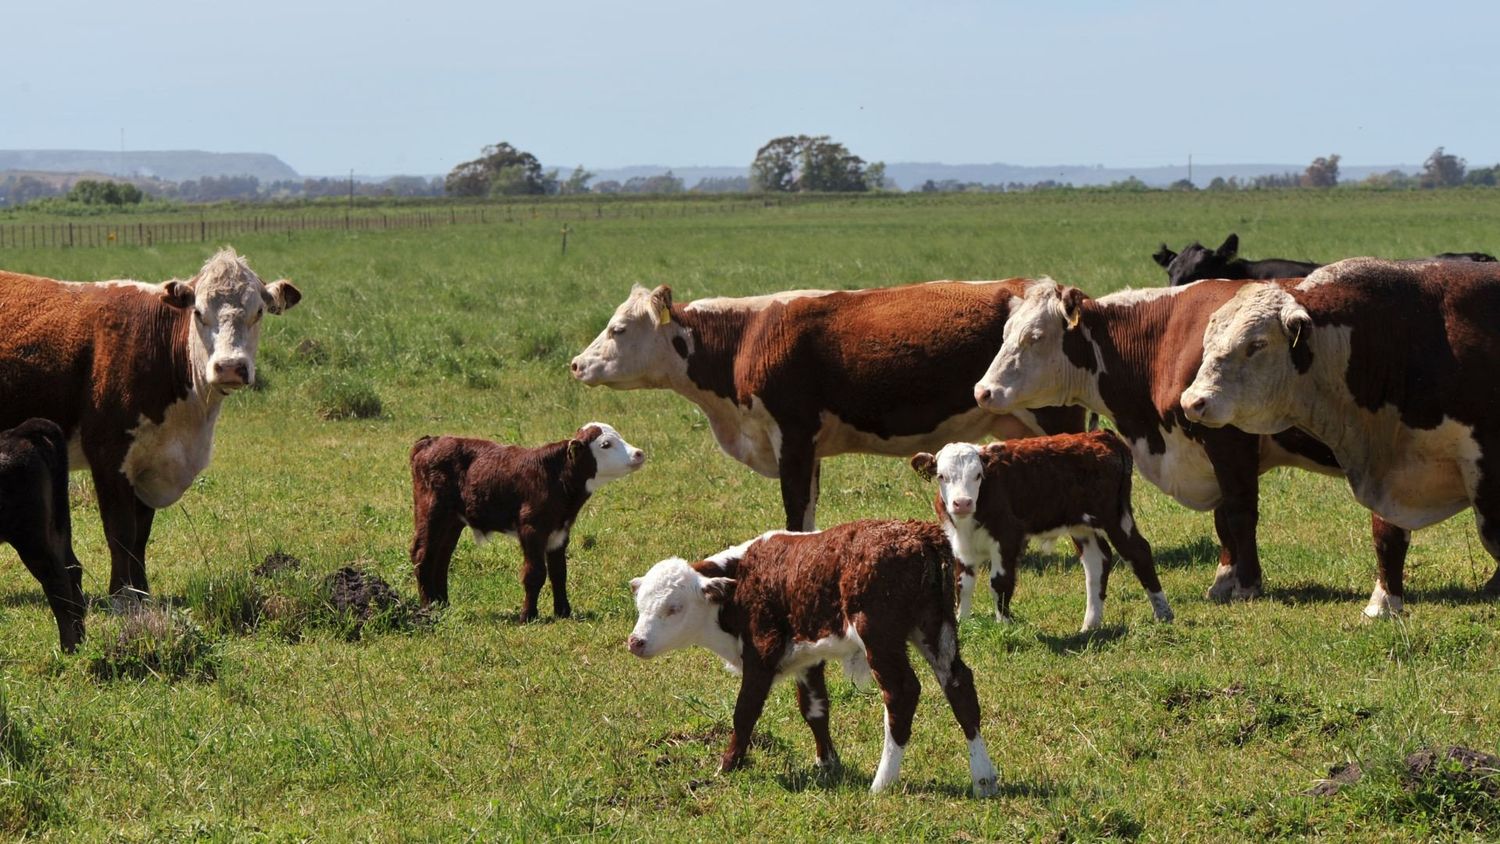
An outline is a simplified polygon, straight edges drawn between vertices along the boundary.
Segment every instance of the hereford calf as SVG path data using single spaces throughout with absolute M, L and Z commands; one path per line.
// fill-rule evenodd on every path
M 67 477 L 68 456 L 67 439 L 58 425 L 46 419 L 34 418 L 0 434 L 0 542 L 9 542 L 43 589 L 58 626 L 61 649 L 71 653 L 84 637 L 84 599 L 81 589 L 81 567 L 72 550 Z
M 692 565 L 679 558 L 664 560 L 630 583 L 640 617 L 627 643 L 631 653 L 643 658 L 697 644 L 709 649 L 742 675 L 730 743 L 722 757 L 720 771 L 729 771 L 740 765 L 773 681 L 791 676 L 796 682 L 799 708 L 816 741 L 816 765 L 829 768 L 838 764 L 828 727 L 829 698 L 824 679 L 825 661 L 840 660 L 847 675 L 863 684 L 872 674 L 882 690 L 886 712 L 884 750 L 870 791 L 879 792 L 896 782 L 921 689 L 907 655 L 909 641 L 931 666 L 968 741 L 973 792 L 980 797 L 996 794 L 997 776 L 979 732 L 979 708 L 971 671 L 959 657 L 953 606 L 954 559 L 942 532 L 934 523 L 860 520 L 811 534 L 773 531 Z
M 1028 538 L 1051 538 L 1067 534 L 1077 542 L 1085 571 L 1087 602 L 1082 631 L 1093 630 L 1100 626 L 1111 559 L 1109 540 L 1132 565 L 1135 575 L 1147 591 L 1156 619 L 1169 622 L 1173 617 L 1156 572 L 1149 543 L 1139 534 L 1131 510 L 1132 453 L 1117 437 L 1103 430 L 978 446 L 952 442 L 935 455 L 923 452 L 912 457 L 911 466 L 925 479 L 939 481 L 934 507 L 962 567 L 959 618 L 967 618 L 978 568 L 990 568 L 997 619 L 1007 622 L 1016 580 L 1016 569 Z
M 627 443 L 611 425 L 593 421 L 579 429 L 571 439 L 532 448 L 503 445 L 485 440 L 447 436 L 420 438 L 411 450 L 415 532 L 410 552 L 423 604 L 448 601 L 448 566 L 464 526 L 470 528 L 481 543 L 497 531 L 518 539 L 524 557 L 522 576 L 525 593 L 522 620 L 535 619 L 540 588 L 551 577 L 555 616 L 567 617 L 572 613 L 566 592 L 566 550 L 571 526 L 585 503 L 598 486 L 631 473 L 645 463 L 645 453 Z

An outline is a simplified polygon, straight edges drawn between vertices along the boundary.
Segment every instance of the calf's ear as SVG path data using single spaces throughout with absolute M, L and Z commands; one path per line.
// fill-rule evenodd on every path
M 728 602 L 732 597 L 735 584 L 734 578 L 720 577 L 705 578 L 702 584 L 702 592 L 710 603 L 721 604 Z
M 914 471 L 922 478 L 929 481 L 933 479 L 935 475 L 936 463 L 935 457 L 932 453 L 923 452 L 915 455 L 910 459 L 910 464 Z
M 1005 455 L 1006 445 L 1002 442 L 994 442 L 983 447 L 980 451 L 980 455 L 981 463 L 986 471 Z
M 266 286 L 263 295 L 263 300 L 269 312 L 278 315 L 300 303 L 303 294 L 289 281 L 285 279 L 280 279 Z
M 1216 255 L 1220 258 L 1226 260 L 1231 259 L 1237 255 L 1238 245 L 1237 233 L 1230 233 L 1226 239 L 1216 251 Z
M 631 580 L 629 584 L 632 595 L 637 594 L 643 582 L 643 578 L 637 577 Z
M 1177 254 L 1171 250 L 1165 243 L 1161 243 L 1158 251 L 1152 255 L 1154 261 L 1164 268 L 1168 267 Z
M 1077 328 L 1080 323 L 1082 304 L 1087 297 L 1085 293 L 1076 287 L 1067 287 L 1061 292 L 1061 297 L 1066 325 L 1069 330 Z
M 658 326 L 665 325 L 671 321 L 672 291 L 668 285 L 662 283 L 651 292 L 650 300 L 653 317 Z
M 195 300 L 194 291 L 188 283 L 174 280 L 169 281 L 162 285 L 161 299 L 167 305 L 177 308 L 188 308 L 193 307 Z

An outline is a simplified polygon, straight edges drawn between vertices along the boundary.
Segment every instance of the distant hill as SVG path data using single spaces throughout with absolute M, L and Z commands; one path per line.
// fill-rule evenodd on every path
M 297 172 L 274 155 L 262 153 L 220 153 L 190 150 L 176 151 L 139 151 L 129 152 L 86 150 L 0 150 L 0 171 L 95 172 L 122 177 L 152 177 L 175 182 L 200 179 L 206 176 L 254 176 L 264 183 L 282 180 L 297 180 L 301 178 Z

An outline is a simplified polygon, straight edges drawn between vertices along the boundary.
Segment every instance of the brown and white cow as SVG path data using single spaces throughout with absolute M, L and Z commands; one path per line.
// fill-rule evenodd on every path
M 9 427 L 29 417 L 49 418 L 68 436 L 70 469 L 90 469 L 111 557 L 110 592 L 147 591 L 145 551 L 155 511 L 175 503 L 210 461 L 214 427 L 225 395 L 253 384 L 261 318 L 295 306 L 302 294 L 286 279 L 264 285 L 241 256 L 226 248 L 209 259 L 191 280 L 152 285 L 130 280 L 80 284 L 0 271 L 0 427 Z
M 978 570 L 990 569 L 997 619 L 1007 623 L 1021 555 L 1028 539 L 1068 535 L 1076 541 L 1085 573 L 1086 607 L 1082 631 L 1100 627 L 1111 564 L 1111 543 L 1131 563 L 1134 574 L 1146 590 L 1157 621 L 1172 621 L 1173 615 L 1159 579 L 1149 543 L 1139 532 L 1131 507 L 1132 461 L 1130 449 L 1108 430 L 1078 434 L 1065 434 L 983 446 L 952 442 L 935 454 L 919 453 L 910 460 L 914 470 L 926 480 L 937 479 L 938 489 L 933 506 L 961 566 L 958 619 L 967 618 Z
M 1202 363 L 1179 401 L 1188 418 L 1208 426 L 1232 425 L 1264 434 L 1296 426 L 1327 443 L 1343 468 L 1357 501 L 1397 527 L 1404 544 L 1412 530 L 1431 525 L 1473 506 L 1484 548 L 1500 562 L 1500 385 L 1494 371 L 1500 348 L 1500 266 L 1491 263 L 1405 262 L 1351 259 L 1325 267 L 1305 279 L 1248 284 L 1212 313 L 1202 340 Z M 1396 568 L 1377 580 L 1367 613 L 1399 612 L 1402 607 L 1401 570 Z M 1499 566 L 1483 590 L 1500 597 Z
M 678 557 L 657 563 L 644 576 L 631 581 L 639 618 L 626 646 L 634 655 L 646 658 L 684 647 L 703 646 L 743 677 L 733 716 L 733 734 L 721 760 L 721 772 L 740 765 L 770 689 L 777 679 L 795 679 L 799 708 L 815 739 L 817 766 L 827 768 L 839 764 L 828 728 L 829 699 L 823 671 L 826 661 L 840 661 L 847 676 L 862 685 L 872 674 L 883 694 L 886 709 L 884 750 L 870 790 L 879 793 L 897 780 L 921 690 L 906 649 L 912 643 L 931 667 L 968 741 L 973 792 L 976 798 L 996 794 L 997 774 L 979 732 L 980 713 L 972 673 L 960 657 L 953 608 L 954 559 L 942 529 L 934 523 L 866 520 L 809 533 L 773 531 L 691 565 Z
M 722 451 L 767 477 L 779 478 L 788 530 L 813 528 L 821 458 L 855 451 L 902 457 L 953 442 L 1083 430 L 1084 413 L 1076 408 L 1025 409 L 1009 416 L 988 415 L 973 406 L 970 387 L 993 356 L 1018 280 L 991 282 L 941 282 L 856 291 L 793 291 L 756 297 L 703 299 L 677 306 L 666 284 L 649 291 L 637 285 L 597 338 L 571 362 L 572 375 L 586 385 L 607 385 L 618 389 L 667 388 L 687 398 L 703 410 Z
M 67 442 L 60 428 L 50 420 L 35 418 L 0 433 L 0 542 L 10 543 L 33 576 L 40 583 L 58 627 L 60 646 L 65 653 L 74 651 L 84 635 L 85 602 L 81 587 L 81 569 L 72 549 L 67 477 Z
M 569 618 L 572 609 L 567 596 L 567 544 L 577 514 L 599 486 L 630 474 L 644 465 L 645 453 L 627 443 L 611 425 L 592 421 L 578 429 L 571 438 L 535 447 L 505 445 L 482 439 L 447 436 L 420 438 L 409 453 L 413 484 L 414 534 L 410 551 L 422 604 L 448 601 L 448 567 L 465 526 L 481 543 L 497 532 L 518 539 L 523 556 L 522 580 L 525 596 L 521 615 L 523 622 L 536 619 L 539 594 L 544 583 L 551 579 L 554 615 Z
M 1276 466 L 1293 466 L 1325 474 L 1342 473 L 1329 447 L 1298 429 L 1280 430 L 1269 436 L 1194 424 L 1185 417 L 1177 400 L 1199 366 L 1204 330 L 1213 312 L 1252 282 L 1208 280 L 1180 287 L 1120 291 L 1094 300 L 1076 288 L 1045 279 L 1028 283 L 1005 328 L 1004 342 L 987 374 L 974 386 L 977 403 L 1003 413 L 1034 405 L 1079 404 L 1110 419 L 1132 450 L 1141 474 L 1181 504 L 1195 510 L 1212 510 L 1221 546 L 1220 565 L 1209 596 L 1218 600 L 1253 597 L 1261 593 L 1262 575 L 1256 544 L 1259 475 Z M 1380 570 L 1401 570 L 1408 544 L 1403 531 L 1375 517 L 1371 526 Z

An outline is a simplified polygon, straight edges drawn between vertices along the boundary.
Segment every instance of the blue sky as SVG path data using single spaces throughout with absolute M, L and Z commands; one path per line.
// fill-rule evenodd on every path
M 1419 163 L 1438 144 L 1476 166 L 1500 162 L 1500 4 L 1489 2 L 1106 2 L 1102 0 L 743 3 L 678 0 L 539 3 L 371 0 L 355 5 L 269 0 L 238 4 L 175 0 L 137 4 L 57 1 L 5 4 L 6 70 L 0 81 L 0 148 L 102 149 L 128 148 L 274 153 L 303 174 L 443 173 L 490 142 L 508 140 L 553 166 L 746 165 L 764 140 L 787 133 L 830 134 L 867 160 L 1137 166 L 1178 163 L 1303 163 L 1336 152 L 1349 164 Z

